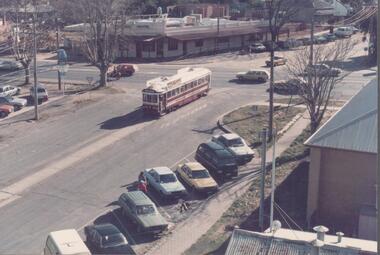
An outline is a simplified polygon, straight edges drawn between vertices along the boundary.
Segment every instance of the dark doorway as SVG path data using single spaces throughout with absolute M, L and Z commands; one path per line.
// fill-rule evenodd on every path
M 164 42 L 163 44 L 163 39 L 158 39 L 157 42 L 157 56 L 158 58 L 162 58 L 163 56 L 163 46 Z
M 183 55 L 187 55 L 187 41 L 184 41 L 182 42 L 183 46 Z
M 138 58 L 142 58 L 142 42 L 136 42 L 136 57 Z

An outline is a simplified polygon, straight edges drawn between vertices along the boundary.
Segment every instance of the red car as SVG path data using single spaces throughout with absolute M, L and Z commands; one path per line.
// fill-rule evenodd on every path
M 136 65 L 130 64 L 121 64 L 117 65 L 111 66 L 107 74 L 109 76 L 107 77 L 115 78 L 119 78 L 127 76 L 130 76 L 138 69 Z
M 8 105 L 2 104 L 4 105 L 0 105 L 0 118 L 4 118 L 10 114 L 10 113 L 14 112 L 14 107 L 12 105 Z

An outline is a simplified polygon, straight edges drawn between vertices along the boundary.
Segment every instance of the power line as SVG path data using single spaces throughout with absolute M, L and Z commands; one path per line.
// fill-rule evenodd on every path
M 278 204 L 274 202 L 275 206 L 285 214 L 288 218 L 296 227 L 302 231 L 304 230 L 289 216 Z

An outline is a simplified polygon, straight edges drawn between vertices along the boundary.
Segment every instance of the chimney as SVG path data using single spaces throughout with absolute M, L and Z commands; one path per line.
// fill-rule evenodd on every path
M 327 227 L 320 225 L 313 228 L 313 230 L 317 232 L 317 240 L 319 240 L 323 242 L 324 242 L 325 237 L 325 233 L 329 231 L 329 229 Z
M 343 239 L 344 233 L 342 232 L 337 232 L 336 234 L 338 237 L 337 243 L 341 243 L 342 241 L 342 237 Z

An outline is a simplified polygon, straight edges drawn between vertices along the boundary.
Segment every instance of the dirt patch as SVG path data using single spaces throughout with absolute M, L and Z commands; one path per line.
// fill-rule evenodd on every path
M 224 124 L 231 128 L 235 132 L 244 138 L 251 147 L 255 148 L 260 146 L 260 140 L 259 135 L 263 127 L 268 127 L 269 111 L 267 106 L 247 106 L 236 110 L 224 116 L 223 120 Z M 290 122 L 296 115 L 305 111 L 305 109 L 293 107 L 276 107 L 274 114 L 274 119 L 277 126 L 278 131 L 282 130 L 286 124 Z

